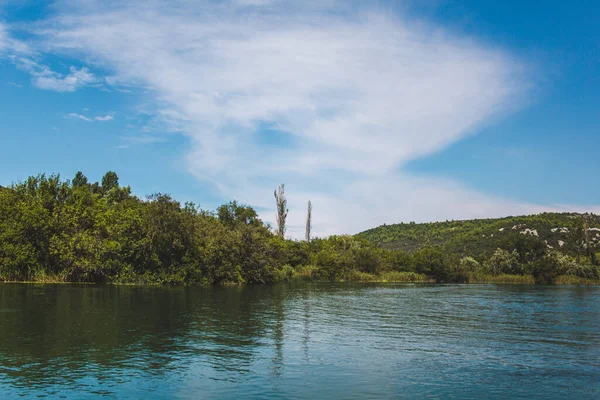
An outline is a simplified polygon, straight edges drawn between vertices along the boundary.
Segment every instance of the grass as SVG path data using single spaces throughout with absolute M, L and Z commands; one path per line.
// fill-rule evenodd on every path
M 372 274 L 355 270 L 353 270 L 343 279 L 339 281 L 344 282 L 401 282 L 430 283 L 434 283 L 435 281 L 426 277 L 425 275 L 412 272 L 406 272 L 390 271 L 377 274 Z M 300 280 L 303 281 L 328 281 L 319 275 L 318 267 L 309 265 L 297 267 L 294 271 L 293 274 L 289 280 L 283 279 L 279 282 Z
M 422 274 L 411 272 L 405 272 L 391 271 L 374 274 L 353 270 L 348 275 L 343 281 L 350 282 L 371 282 L 426 283 L 435 283 L 435 281 Z M 536 284 L 533 275 L 517 275 L 507 274 L 495 275 L 479 272 L 469 274 L 467 283 L 472 284 Z M 287 266 L 281 271 L 281 276 L 277 281 L 282 282 L 299 280 L 304 281 L 320 281 L 325 280 L 318 277 L 318 267 L 309 265 L 294 268 Z M 5 283 L 50 284 L 94 284 L 89 282 L 67 282 L 64 276 L 37 275 L 33 281 L 18 281 L 4 280 L 0 278 L 0 282 Z M 555 284 L 562 285 L 600 285 L 600 279 L 585 278 L 573 275 L 561 275 L 556 279 Z M 107 283 L 111 285 L 142 286 L 157 286 L 161 283 L 139 282 Z
M 43 273 L 38 273 L 33 276 L 31 280 L 23 281 L 8 279 L 5 277 L 0 277 L 0 282 L 7 283 L 25 283 L 29 284 L 33 283 L 52 284 L 59 284 L 78 283 L 76 282 L 70 282 L 66 280 L 64 275 L 58 274 L 54 275 L 50 275 Z
M 361 282 L 408 282 L 429 283 L 433 283 L 434 280 L 427 278 L 425 275 L 412 272 L 405 272 L 391 271 L 378 274 L 373 274 L 357 271 L 355 270 L 350 273 L 346 281 Z
M 535 278 L 531 275 L 517 275 L 507 274 L 495 275 L 480 273 L 473 273 L 468 278 L 468 283 L 473 284 L 535 284 Z
M 576 285 L 600 285 L 600 279 L 596 279 L 584 278 L 578 276 L 570 275 L 560 275 L 556 280 L 555 284 Z

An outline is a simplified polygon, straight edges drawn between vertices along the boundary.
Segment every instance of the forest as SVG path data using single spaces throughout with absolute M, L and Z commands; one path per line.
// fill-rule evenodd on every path
M 63 282 L 131 284 L 223 284 L 286 282 L 296 280 L 497 283 L 558 283 L 599 284 L 600 278 L 597 249 L 600 221 L 595 215 L 545 213 L 533 216 L 486 220 L 452 221 L 429 224 L 409 223 L 383 226 L 353 236 L 343 235 L 318 238 L 310 238 L 310 211 L 312 206 L 309 201 L 306 241 L 285 239 L 286 200 L 283 185 L 275 193 L 278 225 L 274 228 L 262 221 L 252 207 L 234 201 L 221 205 L 215 210 L 203 210 L 192 203 L 181 204 L 166 194 L 153 194 L 143 200 L 132 194 L 130 186 L 121 186 L 116 172 L 107 172 L 99 182 L 89 182 L 83 173 L 79 172 L 70 180 L 61 180 L 60 176 L 42 174 L 0 189 L 0 282 Z

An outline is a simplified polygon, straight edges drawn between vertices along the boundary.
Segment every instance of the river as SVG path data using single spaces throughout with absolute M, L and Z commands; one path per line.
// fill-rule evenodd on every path
M 220 287 L 163 287 L 0 284 L 0 392 L 3 399 L 30 397 L 165 399 L 236 398 L 356 398 L 557 398 L 600 399 L 600 287 L 499 285 L 310 284 Z

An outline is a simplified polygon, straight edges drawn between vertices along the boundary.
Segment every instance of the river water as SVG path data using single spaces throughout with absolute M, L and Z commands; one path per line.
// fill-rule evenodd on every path
M 600 287 L 481 285 L 313 284 L 178 288 L 115 286 L 28 285 L 0 284 L 0 397 L 4 399 L 29 397 L 68 398 L 208 398 L 356 398 L 555 398 L 600 399 Z

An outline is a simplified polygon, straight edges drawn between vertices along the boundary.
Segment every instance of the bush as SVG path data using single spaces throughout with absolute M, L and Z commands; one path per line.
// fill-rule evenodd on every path
M 281 269 L 276 269 L 274 275 L 274 282 L 288 282 L 292 280 L 294 278 L 295 272 L 294 268 L 287 264 L 280 268 Z
M 341 254 L 330 249 L 319 251 L 313 258 L 313 263 L 317 268 L 314 272 L 316 277 L 326 279 L 332 281 L 336 281 L 345 280 L 352 269 L 352 263 L 347 254 Z
M 519 256 L 516 250 L 513 250 L 513 252 L 509 252 L 506 250 L 498 248 L 490 258 L 488 264 L 492 274 L 498 275 L 501 274 L 519 274 L 523 272 L 521 266 L 519 265 L 518 258 Z
M 535 279 L 535 282 L 541 284 L 554 284 L 557 278 L 561 272 L 561 264 L 559 259 L 550 254 L 535 262 L 532 267 L 532 273 Z
M 366 273 L 376 274 L 380 272 L 381 262 L 381 257 L 377 252 L 376 248 L 361 247 L 359 248 L 353 249 L 352 253 L 353 263 L 355 268 L 362 272 L 368 272 Z
M 410 272 L 414 271 L 414 267 L 412 254 L 404 251 L 397 250 L 392 252 L 390 259 L 391 269 L 395 271 L 404 272 Z
M 439 282 L 447 282 L 449 279 L 448 257 L 442 249 L 438 247 L 426 247 L 416 251 L 413 255 L 413 261 L 415 268 L 415 272 L 425 275 Z
M 561 269 L 562 274 L 566 275 L 570 275 L 580 277 L 586 279 L 600 279 L 600 267 L 592 265 L 586 265 L 578 264 L 574 262 L 570 262 L 565 267 Z

